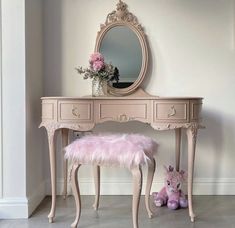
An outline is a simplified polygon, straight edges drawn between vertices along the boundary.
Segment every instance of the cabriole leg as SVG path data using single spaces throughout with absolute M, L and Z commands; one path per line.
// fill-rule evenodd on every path
M 49 154 L 50 166 L 51 182 L 52 200 L 51 204 L 51 208 L 50 212 L 48 216 L 50 224 L 51 223 L 52 223 L 55 216 L 56 200 L 56 159 L 55 142 L 55 130 L 49 129 L 49 128 L 47 129 L 49 148 Z
M 186 130 L 188 142 L 188 192 L 189 210 L 189 215 L 191 219 L 192 222 L 194 222 L 195 215 L 193 211 L 192 201 L 193 183 L 194 162 L 195 158 L 196 139 L 197 135 L 197 125 L 192 125 Z
M 149 203 L 150 192 L 153 180 L 155 170 L 156 162 L 155 164 L 155 160 L 154 158 L 152 159 L 148 162 L 148 168 L 147 181 L 145 195 L 145 203 L 147 211 L 149 218 L 152 218 L 153 213 L 152 212 L 150 208 L 150 201 Z
M 133 228 L 138 228 L 138 214 L 139 208 L 140 196 L 142 188 L 142 171 L 140 166 L 138 166 L 131 169 L 131 170 L 133 177 L 133 193 L 132 210 Z
M 75 199 L 76 207 L 76 216 L 74 221 L 71 225 L 72 228 L 76 228 L 78 224 L 80 218 L 81 212 L 81 205 L 80 192 L 78 182 L 77 176 L 79 167 L 80 167 L 80 163 L 79 165 L 76 161 L 76 163 L 74 163 L 72 168 L 71 179 L 72 191 Z

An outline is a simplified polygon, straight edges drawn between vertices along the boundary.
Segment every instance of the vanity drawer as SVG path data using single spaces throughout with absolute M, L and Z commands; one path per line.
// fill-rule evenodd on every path
M 129 121 L 136 120 L 143 122 L 150 122 L 150 102 L 145 100 L 109 100 L 107 101 L 100 101 L 96 102 L 96 120 L 97 122 L 112 121 L 125 122 Z
M 78 122 L 76 121 L 83 122 L 89 122 L 93 121 L 93 101 L 59 101 L 58 104 L 58 121 L 65 122 Z
M 153 104 L 153 111 L 154 109 L 153 116 L 153 121 L 156 122 L 176 122 L 174 123 L 181 122 L 188 122 L 189 120 L 189 101 L 154 101 Z
M 42 101 L 42 120 L 45 121 L 51 121 L 55 119 L 56 119 L 56 102 L 54 101 L 48 100 L 50 101 Z
M 197 100 L 195 101 L 191 101 L 190 104 L 190 120 L 192 121 L 196 121 L 201 119 L 202 102 L 202 100 L 197 101 Z

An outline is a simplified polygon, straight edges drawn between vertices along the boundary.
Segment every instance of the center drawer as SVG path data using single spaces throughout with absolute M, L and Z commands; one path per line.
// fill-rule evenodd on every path
M 95 102 L 96 114 L 96 122 L 112 121 L 125 122 L 129 121 L 136 120 L 143 122 L 150 122 L 150 102 L 145 100 L 106 100 L 104 101 L 97 101 Z

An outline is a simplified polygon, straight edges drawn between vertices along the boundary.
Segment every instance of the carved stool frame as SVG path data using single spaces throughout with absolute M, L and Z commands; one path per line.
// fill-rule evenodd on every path
M 138 215 L 140 198 L 142 187 L 142 169 L 140 165 L 129 168 L 133 177 L 133 189 L 132 208 L 132 212 L 133 228 L 138 228 Z M 76 207 L 76 216 L 74 221 L 71 225 L 72 228 L 76 228 L 78 224 L 80 218 L 81 212 L 81 203 L 79 186 L 78 181 L 78 170 L 81 165 L 83 165 L 78 162 L 80 161 L 75 161 L 72 166 L 71 175 L 71 182 L 73 194 L 75 199 Z M 149 219 L 150 217 L 151 219 L 153 214 L 150 208 L 150 204 L 149 200 L 150 192 L 156 165 L 155 159 L 153 158 L 148 161 L 148 168 L 147 181 L 145 195 L 145 204 Z M 95 183 L 95 190 L 96 192 L 94 205 L 93 206 L 95 210 L 98 210 L 99 205 L 100 189 L 100 166 L 93 166 L 94 177 Z

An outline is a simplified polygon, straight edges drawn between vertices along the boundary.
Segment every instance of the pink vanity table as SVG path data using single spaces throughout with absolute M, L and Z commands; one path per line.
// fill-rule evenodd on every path
M 149 96 L 140 96 L 133 94 L 132 96 L 118 97 L 46 97 L 42 98 L 42 122 L 40 126 L 46 128 L 48 134 L 51 176 L 52 196 L 52 200 L 51 211 L 49 215 L 50 222 L 55 217 L 56 194 L 56 162 L 55 139 L 55 132 L 62 129 L 63 147 L 68 143 L 68 129 L 79 131 L 88 131 L 93 129 L 96 124 L 108 121 L 124 122 L 133 121 L 139 121 L 147 124 L 156 130 L 174 130 L 176 139 L 176 169 L 179 170 L 180 160 L 181 128 L 186 128 L 188 144 L 188 188 L 189 214 L 193 222 L 194 216 L 192 205 L 192 191 L 195 151 L 197 131 L 200 126 L 201 118 L 200 114 L 202 106 L 202 98 L 178 98 L 174 97 L 168 98 Z M 65 170 L 64 195 L 66 195 L 67 177 L 67 165 L 65 164 L 64 168 Z
M 95 51 L 101 52 L 105 57 L 110 55 L 107 51 L 112 51 L 112 47 L 116 45 L 115 43 L 109 48 L 106 47 L 106 41 L 112 36 L 112 40 L 119 38 L 118 35 L 122 36 L 123 42 L 117 42 L 119 45 L 123 43 L 123 53 L 125 50 L 129 37 L 133 37 L 128 46 L 128 51 L 125 55 L 120 57 L 121 61 L 128 54 L 136 55 L 136 49 L 139 48 L 140 58 L 135 64 L 130 64 L 131 68 L 139 64 L 139 69 L 137 77 L 133 80 L 129 86 L 120 89 L 112 87 L 109 88 L 109 95 L 102 97 L 42 97 L 42 121 L 40 127 L 45 127 L 48 135 L 50 163 L 52 198 L 51 210 L 48 216 L 51 223 L 55 217 L 56 199 L 56 162 L 55 133 L 61 130 L 63 146 L 66 146 L 68 142 L 68 130 L 85 131 L 90 131 L 98 124 L 108 121 L 112 121 L 125 123 L 131 121 L 139 121 L 147 124 L 154 129 L 158 131 L 163 130 L 175 130 L 175 146 L 176 168 L 179 171 L 180 162 L 181 129 L 186 129 L 188 148 L 188 187 L 189 215 L 193 222 L 195 216 L 193 211 L 192 202 L 193 180 L 194 163 L 197 132 L 201 125 L 201 120 L 202 98 L 198 97 L 162 97 L 152 96 L 148 94 L 139 87 L 146 74 L 148 63 L 148 47 L 143 29 L 134 15 L 128 11 L 127 6 L 124 2 L 119 1 L 116 11 L 113 11 L 108 15 L 104 24 L 102 24 L 97 36 Z M 67 193 L 67 161 L 64 161 L 64 197 Z M 121 71 L 125 68 L 122 61 L 118 64 L 120 72 L 120 76 L 128 74 Z M 125 83 L 127 79 L 120 77 L 120 84 Z M 137 42 L 138 46 L 130 47 Z M 114 50 L 122 50 L 120 46 Z M 130 56 L 126 61 L 131 60 Z M 132 80 L 128 77 L 128 81 Z

